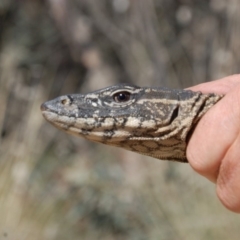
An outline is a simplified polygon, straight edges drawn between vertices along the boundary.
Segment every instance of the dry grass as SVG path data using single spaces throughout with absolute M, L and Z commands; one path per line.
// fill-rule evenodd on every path
M 232 239 L 239 239 L 239 217 L 225 209 L 216 198 L 214 185 L 196 174 L 187 164 L 163 162 L 118 149 L 89 143 L 84 140 L 69 136 L 56 130 L 43 120 L 39 107 L 41 103 L 50 98 L 69 92 L 85 92 L 121 81 L 142 85 L 185 87 L 204 81 L 239 72 L 239 37 L 240 29 L 239 4 L 237 0 L 225 1 L 188 1 L 185 5 L 173 0 L 169 1 L 152 0 L 126 1 L 121 2 L 129 5 L 118 5 L 120 1 L 95 1 L 91 0 L 67 1 L 23 1 L 17 4 L 12 1 L 3 0 L 0 4 L 0 30 L 1 38 L 0 49 L 0 131 L 0 239 L 38 240 L 69 239 L 129 239 L 133 240 L 150 239 Z

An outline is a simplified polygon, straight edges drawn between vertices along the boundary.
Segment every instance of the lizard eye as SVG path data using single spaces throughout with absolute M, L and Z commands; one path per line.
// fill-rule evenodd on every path
M 113 96 L 114 101 L 119 103 L 124 102 L 126 102 L 130 100 L 131 93 L 130 95 L 130 93 L 126 91 L 122 91 L 122 92 L 115 93 Z

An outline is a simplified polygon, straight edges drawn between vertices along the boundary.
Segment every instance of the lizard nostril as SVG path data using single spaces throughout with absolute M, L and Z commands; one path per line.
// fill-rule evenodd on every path
M 61 102 L 64 106 L 65 105 L 68 103 L 68 100 L 66 99 L 62 99 Z
M 69 95 L 67 96 L 65 96 L 61 97 L 60 102 L 62 105 L 71 105 L 73 101 L 72 97 Z
M 70 105 L 72 101 L 67 97 L 63 98 L 60 100 L 60 101 L 62 105 Z

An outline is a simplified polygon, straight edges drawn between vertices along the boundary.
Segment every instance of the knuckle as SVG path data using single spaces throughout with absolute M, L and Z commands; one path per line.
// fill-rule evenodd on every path
M 219 184 L 217 186 L 217 195 L 219 199 L 224 206 L 231 211 L 238 213 L 240 213 L 240 198 L 237 198 L 236 194 L 228 188 L 223 185 Z
M 202 162 L 204 161 L 202 161 L 196 157 L 192 157 L 192 159 L 190 156 L 189 161 L 189 162 L 191 166 L 194 170 L 200 174 L 204 174 L 205 173 L 207 169 L 206 170 L 206 165 Z
M 204 176 L 209 174 L 213 168 L 214 167 L 210 166 L 210 160 L 208 163 L 198 155 L 190 150 L 190 151 L 187 152 L 187 156 L 189 163 L 194 170 L 195 171 L 200 174 Z
M 226 158 L 223 162 L 220 168 L 219 175 L 217 181 L 217 189 L 216 189 L 218 197 L 224 206 L 231 211 L 240 213 L 240 188 L 238 183 L 239 181 L 239 176 L 238 172 L 239 168 L 237 163 L 236 165 L 236 161 L 231 158 Z

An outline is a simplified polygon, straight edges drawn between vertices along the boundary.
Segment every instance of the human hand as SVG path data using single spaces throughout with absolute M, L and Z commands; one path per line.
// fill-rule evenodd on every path
M 222 99 L 205 114 L 199 122 L 188 144 L 187 151 L 187 157 L 190 164 L 195 171 L 204 176 L 216 184 L 216 191 L 220 200 L 229 210 L 240 213 L 240 75 L 234 75 L 213 82 L 205 83 L 189 88 L 194 91 L 200 91 L 204 93 L 212 93 L 225 94 L 224 98 Z

